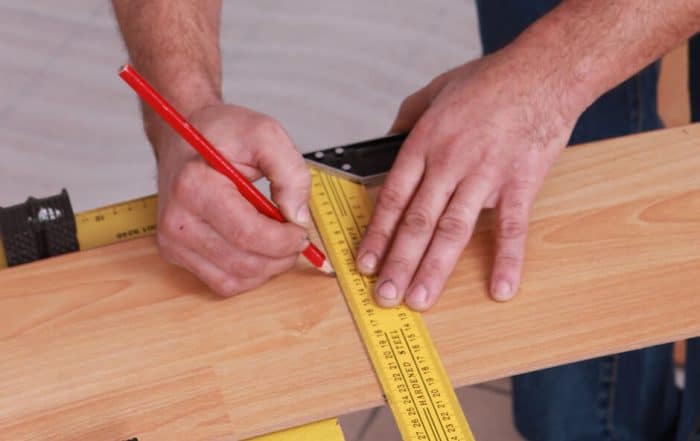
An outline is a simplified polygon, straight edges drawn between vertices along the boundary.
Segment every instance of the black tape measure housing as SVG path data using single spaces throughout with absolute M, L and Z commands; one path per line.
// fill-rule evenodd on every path
M 8 266 L 14 266 L 78 250 L 79 246 L 74 214 L 67 191 L 63 189 L 59 195 L 43 198 L 29 197 L 25 203 L 3 208 L 0 208 L 0 232 Z

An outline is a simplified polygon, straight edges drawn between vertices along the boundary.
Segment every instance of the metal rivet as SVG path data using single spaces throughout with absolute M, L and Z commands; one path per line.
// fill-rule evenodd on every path
M 351 169 L 351 165 L 348 163 L 346 163 L 341 166 L 341 168 L 346 171 L 347 171 Z
M 344 149 L 342 147 L 339 147 L 335 148 L 335 153 L 338 155 L 342 155 L 344 153 Z
M 316 152 L 314 156 L 318 159 L 320 159 L 324 157 L 324 153 L 320 151 Z

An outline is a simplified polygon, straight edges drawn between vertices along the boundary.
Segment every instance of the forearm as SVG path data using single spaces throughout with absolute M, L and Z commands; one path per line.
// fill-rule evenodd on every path
M 509 50 L 524 55 L 521 59 L 530 60 L 531 67 L 541 71 L 542 75 L 567 102 L 564 108 L 573 114 L 580 113 L 598 97 L 634 74 L 692 35 L 700 29 L 700 0 L 565 0 L 555 9 L 533 25 L 514 41 Z
M 221 61 L 219 43 L 221 0 L 113 0 L 113 7 L 132 63 L 184 116 L 209 104 L 221 101 Z M 158 140 L 165 126 L 151 109 L 142 106 L 146 134 L 154 147 L 159 145 Z

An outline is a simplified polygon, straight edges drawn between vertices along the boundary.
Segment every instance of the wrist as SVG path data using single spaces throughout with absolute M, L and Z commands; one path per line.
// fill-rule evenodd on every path
M 155 87 L 172 106 L 189 121 L 194 113 L 204 108 L 222 104 L 221 94 L 211 83 L 199 77 L 184 76 L 174 77 L 167 81 L 161 81 L 156 83 Z M 145 134 L 152 146 L 157 159 L 164 154 L 169 154 L 168 151 L 174 148 L 182 148 L 182 143 L 172 141 L 180 136 L 148 105 L 142 102 L 143 125 Z
M 586 54 L 574 54 L 564 43 L 566 39 L 559 27 L 548 23 L 542 23 L 543 19 L 533 25 L 522 33 L 519 37 L 503 50 L 508 57 L 512 57 L 518 61 L 516 65 L 525 70 L 534 80 L 533 86 L 545 91 L 551 98 L 550 102 L 565 121 L 574 124 L 578 118 L 598 97 L 602 93 L 597 84 L 590 61 L 586 58 Z

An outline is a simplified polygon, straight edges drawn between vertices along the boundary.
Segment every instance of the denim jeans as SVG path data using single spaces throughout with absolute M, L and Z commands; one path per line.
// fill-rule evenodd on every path
M 681 391 L 675 386 L 671 345 L 664 345 L 580 362 L 513 377 L 513 402 L 515 423 L 521 434 L 529 441 L 700 441 L 700 338 L 689 341 L 685 388 Z M 601 97 L 581 115 L 570 139 L 570 145 L 661 128 L 662 124 L 657 112 L 656 96 L 659 65 L 654 63 Z M 483 49 L 487 54 L 506 45 L 529 25 L 558 4 L 560 0 L 477 0 Z M 695 54 L 690 69 L 700 76 L 700 41 L 695 40 L 688 51 Z M 699 77 L 693 84 L 694 116 L 700 118 L 700 93 L 698 86 Z

